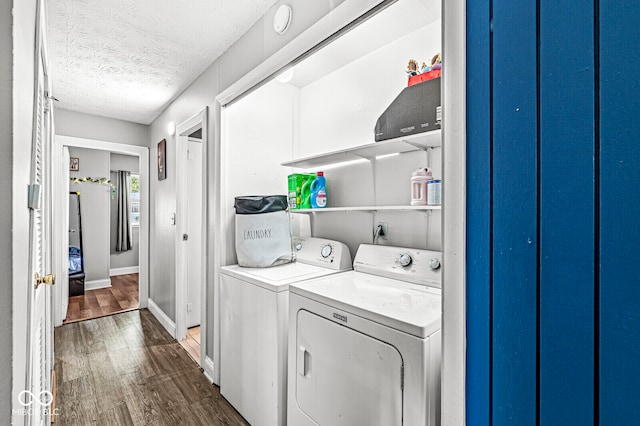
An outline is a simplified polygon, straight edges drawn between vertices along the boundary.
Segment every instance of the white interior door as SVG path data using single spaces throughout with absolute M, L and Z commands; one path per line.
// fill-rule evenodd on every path
M 29 289 L 27 315 L 27 370 L 26 389 L 20 395 L 20 403 L 29 408 L 26 412 L 25 423 L 31 425 L 45 425 L 50 423 L 50 405 L 52 401 L 52 390 L 51 375 L 53 364 L 53 344 L 50 285 L 55 279 L 53 275 L 46 276 L 53 268 L 51 257 L 52 228 L 51 213 L 51 159 L 52 131 L 51 108 L 48 95 L 49 87 L 46 71 L 46 58 L 44 49 L 40 48 L 36 86 L 36 96 L 34 108 L 34 129 L 32 141 L 32 156 L 30 194 L 29 198 L 30 218 L 30 275 L 35 279 Z
M 187 327 L 199 326 L 201 322 L 201 307 L 202 271 L 202 241 L 203 235 L 202 222 L 202 213 L 203 209 L 202 198 L 202 143 L 189 139 L 187 143 L 187 189 L 188 193 L 187 200 L 187 232 L 188 236 L 187 245 L 187 310 L 186 314 L 187 320 Z
M 400 354 L 396 348 L 388 344 L 304 310 L 300 310 L 297 315 L 296 330 L 296 359 L 288 361 L 296 363 L 295 395 L 299 408 L 316 423 L 320 425 L 349 426 L 353 425 L 384 426 L 402 425 L 402 404 L 403 400 L 402 377 L 403 362 Z

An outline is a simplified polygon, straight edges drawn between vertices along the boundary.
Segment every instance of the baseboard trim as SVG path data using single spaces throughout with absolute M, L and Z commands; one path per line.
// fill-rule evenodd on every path
M 132 267 L 128 267 L 116 268 L 110 269 L 110 276 L 116 276 L 130 274 L 139 273 L 139 266 L 130 266 Z
M 175 339 L 176 331 L 175 323 L 165 314 L 150 297 L 148 300 L 148 309 L 160 323 L 171 336 Z
M 102 280 L 97 280 L 85 281 L 84 287 L 85 291 L 94 290 L 105 288 L 110 288 L 111 286 L 111 280 L 109 279 L 100 279 Z
M 214 373 L 214 364 L 212 359 L 207 356 L 205 359 L 204 363 L 202 364 L 203 372 L 205 376 L 208 380 L 210 383 L 214 383 L 213 377 Z

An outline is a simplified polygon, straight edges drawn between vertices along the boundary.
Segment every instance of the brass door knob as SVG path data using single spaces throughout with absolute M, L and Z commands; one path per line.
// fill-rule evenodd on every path
M 35 282 L 35 286 L 36 290 L 41 284 L 51 285 L 55 285 L 55 274 L 50 274 L 40 277 L 38 273 L 36 272 L 34 276 Z

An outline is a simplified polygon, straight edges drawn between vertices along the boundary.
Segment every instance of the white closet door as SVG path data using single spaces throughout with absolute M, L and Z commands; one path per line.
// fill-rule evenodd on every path
M 402 374 L 403 362 L 400 354 L 396 348 L 388 344 L 304 310 L 299 310 L 297 316 L 296 345 L 297 355 L 295 360 L 288 360 L 296 363 L 296 400 L 301 410 L 319 425 L 352 426 L 356 425 L 381 426 L 402 425 Z
M 52 124 L 49 120 L 50 114 L 50 102 L 47 95 L 48 85 L 45 66 L 44 50 L 38 63 L 37 95 L 34 107 L 34 135 L 32 143 L 31 185 L 30 208 L 30 277 L 47 275 L 53 268 L 51 257 L 51 162 Z M 32 425 L 49 425 L 52 394 L 51 372 L 53 367 L 53 344 L 50 297 L 51 290 L 49 285 L 43 284 L 36 287 L 36 278 L 29 285 L 27 364 L 28 370 L 26 388 L 20 399 L 22 404 L 29 408 L 25 417 L 26 423 Z

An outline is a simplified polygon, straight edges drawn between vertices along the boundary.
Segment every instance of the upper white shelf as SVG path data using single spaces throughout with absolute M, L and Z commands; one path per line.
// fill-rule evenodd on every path
M 441 210 L 441 205 L 436 205 L 404 206 L 366 206 L 344 207 L 333 207 L 290 210 L 290 213 L 294 214 L 298 213 L 300 214 L 330 212 L 344 212 L 361 211 L 365 212 L 382 211 L 418 211 Z
M 360 146 L 289 161 L 282 163 L 283 166 L 305 169 L 363 159 L 373 160 L 377 157 L 391 154 L 409 152 L 419 150 L 424 150 L 430 147 L 437 147 L 441 145 L 441 130 L 435 130 L 428 132 L 420 133 L 379 142 L 372 143 Z

